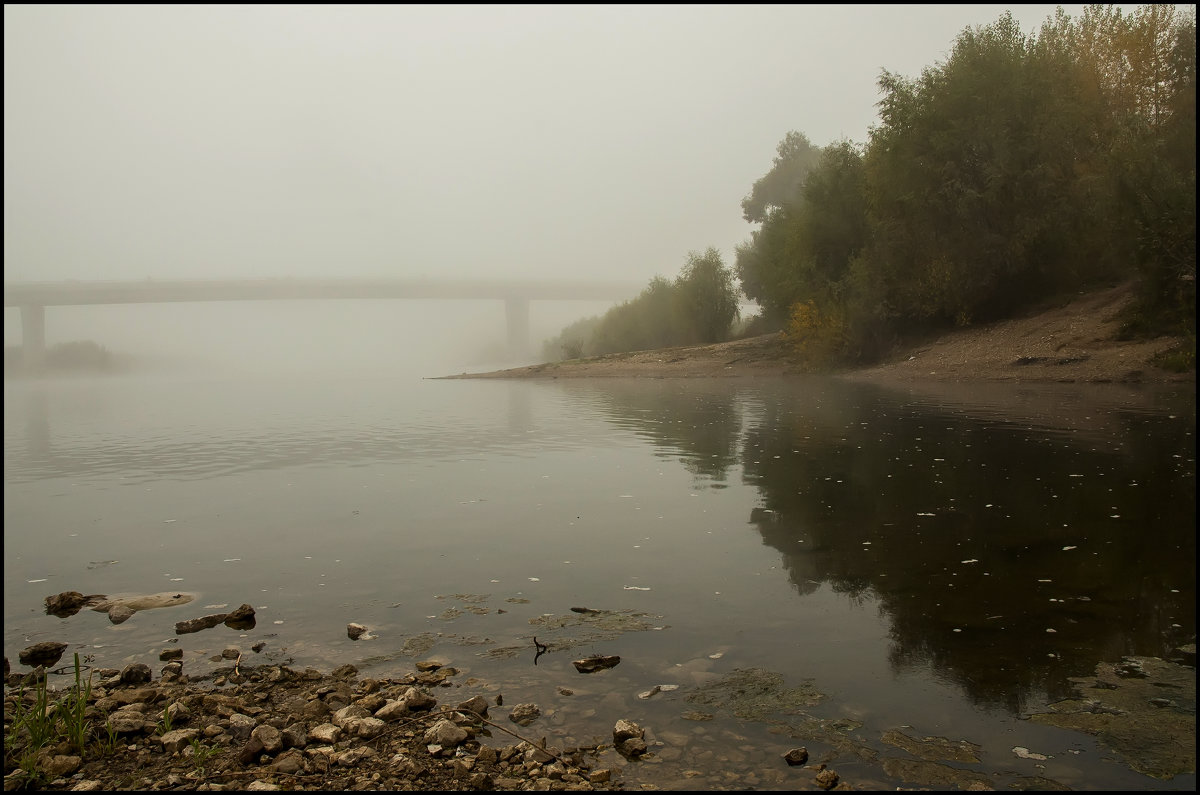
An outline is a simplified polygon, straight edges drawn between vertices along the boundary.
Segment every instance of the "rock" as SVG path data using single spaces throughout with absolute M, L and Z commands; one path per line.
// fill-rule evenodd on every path
M 181 660 L 183 656 L 183 649 L 179 648 L 171 648 L 169 649 L 163 649 L 159 655 L 159 660 L 162 661 Z
M 573 661 L 574 667 L 581 673 L 590 673 L 611 668 L 620 663 L 621 657 L 614 655 L 599 655 L 579 660 Z
M 618 745 L 625 740 L 632 738 L 643 738 L 645 733 L 644 729 L 634 722 L 622 719 L 616 722 L 613 732 L 614 744 Z
M 158 738 L 165 754 L 171 754 L 177 753 L 189 745 L 192 741 L 198 737 L 199 731 L 195 729 L 188 728 L 169 731 Z
M 291 775 L 295 775 L 303 773 L 307 768 L 306 762 L 303 753 L 295 749 L 284 751 L 272 764 L 270 768 L 276 772 Z
M 617 745 L 617 751 L 627 758 L 634 759 L 644 755 L 649 751 L 648 745 L 642 738 L 630 738 L 623 741 Z
M 226 620 L 228 614 L 222 613 L 197 618 L 176 623 L 175 630 L 176 634 L 187 634 L 196 632 L 217 626 Z
M 22 664 L 32 667 L 42 666 L 49 667 L 57 663 L 62 656 L 68 645 L 61 642 L 39 642 L 28 647 L 19 653 L 19 660 Z
M 472 713 L 477 716 L 486 718 L 488 715 L 488 704 L 486 699 L 478 695 L 458 704 L 456 709 L 466 712 Z
M 263 752 L 273 755 L 283 750 L 284 746 L 281 733 L 278 729 L 268 724 L 260 724 L 253 729 L 251 733 L 251 739 L 257 740 Z
M 153 727 L 154 723 L 149 723 L 146 718 L 140 710 L 131 708 L 125 708 L 109 715 L 107 726 L 114 732 L 118 734 L 140 734 L 149 727 Z
M 160 678 L 166 682 L 176 682 L 182 679 L 183 672 L 182 663 L 178 661 L 173 661 L 164 666 L 160 673 Z
M 141 663 L 134 663 L 125 667 L 120 674 L 120 682 L 125 685 L 140 684 L 151 681 L 152 677 L 152 672 L 148 665 Z
M 79 769 L 82 764 L 82 757 L 75 755 L 68 755 L 56 754 L 45 759 L 38 765 L 51 779 L 69 776 Z
M 350 679 L 357 676 L 358 670 L 353 664 L 344 664 L 333 669 L 333 670 L 330 674 L 331 677 L 337 679 Z
M 286 726 L 281 732 L 281 738 L 285 748 L 304 748 L 308 743 L 308 735 L 304 723 L 298 722 Z
M 509 720 L 522 726 L 528 726 L 538 718 L 541 714 L 540 708 L 537 705 L 530 703 L 515 705 L 510 713 Z
M 826 790 L 831 789 L 837 785 L 839 780 L 838 774 L 833 769 L 824 769 L 817 772 L 815 779 L 817 785 Z
M 420 712 L 429 710 L 437 704 L 436 699 L 413 687 L 409 687 L 401 698 L 401 700 L 410 712 Z
M 347 625 L 347 635 L 352 640 L 357 640 L 368 632 L 368 628 L 363 625 L 355 623 L 351 623 Z
M 76 591 L 67 591 L 45 598 L 46 614 L 64 618 L 69 617 L 79 612 L 83 607 L 93 605 L 105 599 L 105 595 L 94 595 L 86 596 Z
M 342 730 L 331 723 L 326 723 L 313 727 L 308 733 L 310 740 L 324 744 L 331 745 L 337 742 Z
M 239 713 L 234 713 L 229 716 L 230 725 L 229 730 L 235 739 L 240 740 L 244 740 L 248 739 L 258 723 L 251 717 L 247 715 Z
M 444 748 L 455 748 L 466 740 L 470 735 L 466 730 L 448 720 L 443 719 L 438 721 L 425 732 L 424 741 L 428 744 L 435 744 L 440 745 Z
M 370 716 L 370 712 L 356 704 L 352 704 L 334 711 L 332 722 L 340 728 L 346 729 L 347 725 L 354 720 L 365 718 Z
M 194 600 L 194 595 L 185 593 L 168 592 L 153 594 L 105 598 L 90 608 L 95 611 L 108 613 L 111 623 L 117 624 L 122 623 L 138 611 L 166 607 L 173 607 L 189 603 Z
M 388 700 L 388 701 L 373 714 L 375 718 L 388 722 L 399 720 L 409 715 L 410 712 L 406 703 L 398 699 Z
M 807 749 L 803 747 L 798 747 L 790 750 L 782 756 L 789 766 L 803 765 L 808 761 L 809 755 Z
M 593 780 L 583 757 L 599 752 L 574 750 L 566 757 L 541 743 L 524 742 L 499 749 L 476 743 L 470 719 L 457 725 L 452 717 L 477 716 L 488 707 L 488 699 L 477 695 L 459 703 L 459 710 L 438 711 L 438 701 L 412 684 L 412 673 L 396 679 L 354 681 L 353 669 L 343 669 L 339 678 L 313 671 L 295 672 L 282 665 L 244 666 L 240 683 L 229 680 L 214 691 L 209 683 L 122 686 L 118 670 L 103 671 L 106 683 L 93 705 L 102 737 L 105 723 L 120 737 L 118 748 L 130 764 L 112 765 L 104 758 L 82 754 L 83 762 L 57 758 L 63 747 L 45 748 L 37 763 L 53 789 L 109 790 L 131 786 L 137 790 L 250 788 L 254 775 L 234 782 L 205 777 L 238 764 L 258 772 L 259 788 L 273 781 L 288 789 L 294 784 L 283 777 L 320 773 L 327 777 L 328 791 L 409 789 L 475 791 L 498 789 L 610 789 L 611 770 Z M 387 708 L 404 714 L 407 726 L 390 728 L 378 715 Z M 165 710 L 173 723 L 187 721 L 190 728 L 176 728 L 160 737 L 154 736 Z M 331 704 L 338 704 L 333 720 L 343 722 L 344 730 L 323 721 Z M 518 718 L 541 716 L 535 704 L 516 710 Z M 204 742 L 203 755 L 194 755 L 193 743 Z M 323 711 L 305 718 L 314 704 Z M 442 664 L 436 673 L 454 669 Z
M 240 630 L 253 629 L 256 625 L 255 610 L 251 605 L 247 604 L 243 604 L 226 615 L 224 619 L 224 623 L 231 628 Z

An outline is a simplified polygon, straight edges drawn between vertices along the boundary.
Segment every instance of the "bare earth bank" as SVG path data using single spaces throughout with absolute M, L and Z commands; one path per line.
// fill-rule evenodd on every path
M 1021 383 L 1047 382 L 1080 383 L 1194 383 L 1195 372 L 1175 373 L 1150 365 L 1151 358 L 1182 343 L 1178 337 L 1162 337 L 1151 340 L 1117 341 L 1118 315 L 1133 297 L 1131 284 L 1082 295 L 1070 303 L 1028 316 L 952 332 L 897 354 L 890 360 L 871 367 L 839 373 L 842 378 L 890 383 L 994 381 Z M 511 378 L 530 379 L 618 377 L 680 378 L 707 377 L 775 377 L 800 375 L 782 335 L 777 333 L 725 343 L 615 354 L 480 373 L 452 375 L 446 378 Z

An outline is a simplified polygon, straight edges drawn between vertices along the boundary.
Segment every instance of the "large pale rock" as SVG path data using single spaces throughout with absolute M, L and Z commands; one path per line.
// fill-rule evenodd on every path
M 195 599 L 194 595 L 186 593 L 170 592 L 128 596 L 115 596 L 104 599 L 92 607 L 94 611 L 107 613 L 111 622 L 115 624 L 120 624 L 139 611 L 144 610 L 177 606 L 189 603 Z
M 340 728 L 331 723 L 325 723 L 317 726 L 309 730 L 308 734 L 310 741 L 326 744 L 333 744 L 337 741 L 342 732 Z
M 428 744 L 435 744 L 447 748 L 455 748 L 469 738 L 469 733 L 461 727 L 446 719 L 442 719 L 433 724 L 424 734 L 424 741 Z
M 189 744 L 200 735 L 197 729 L 188 728 L 186 729 L 179 729 L 170 731 L 162 735 L 159 740 L 164 752 L 168 754 L 176 754 Z

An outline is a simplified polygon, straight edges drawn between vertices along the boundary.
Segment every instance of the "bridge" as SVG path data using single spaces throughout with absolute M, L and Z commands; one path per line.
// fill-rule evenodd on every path
M 623 301 L 635 297 L 646 285 L 629 282 L 597 281 L 494 279 L 488 280 L 416 279 L 319 279 L 279 278 L 248 280 L 179 280 L 31 282 L 4 284 L 4 306 L 19 308 L 22 325 L 22 356 L 27 363 L 39 364 L 45 356 L 45 307 L 54 306 L 183 302 L 356 299 L 503 300 L 506 308 L 507 335 L 510 351 L 515 357 L 529 353 L 529 303 L 533 300 L 559 300 Z

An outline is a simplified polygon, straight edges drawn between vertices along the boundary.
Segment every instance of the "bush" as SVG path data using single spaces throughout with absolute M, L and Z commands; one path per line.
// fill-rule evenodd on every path
M 843 349 L 846 331 L 844 318 L 841 312 L 828 309 L 822 311 L 813 300 L 793 304 L 786 333 L 787 340 L 796 356 L 800 366 L 811 371 L 828 370 L 839 358 Z

